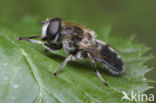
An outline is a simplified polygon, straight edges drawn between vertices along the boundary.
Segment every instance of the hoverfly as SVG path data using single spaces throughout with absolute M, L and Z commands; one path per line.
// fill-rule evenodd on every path
M 102 77 L 96 67 L 95 61 L 100 62 L 103 66 L 107 67 L 108 71 L 112 74 L 115 75 L 119 75 L 122 73 L 123 73 L 124 68 L 124 64 L 122 60 L 119 55 L 117 55 L 113 49 L 106 43 L 102 41 L 96 39 L 95 34 L 95 32 L 91 30 L 77 24 L 68 22 L 67 23 L 63 23 L 63 21 L 59 18 L 54 18 L 50 19 L 46 19 L 46 20 L 41 22 L 41 25 L 43 25 L 42 30 L 42 35 L 40 36 L 23 37 L 19 37 L 18 40 L 26 40 L 33 43 L 40 44 L 44 46 L 46 51 L 60 50 L 59 49 L 63 48 L 64 50 L 68 55 L 68 56 L 57 69 L 55 73 L 52 75 L 56 76 L 59 71 L 71 60 L 82 60 L 87 57 L 91 60 L 91 65 L 95 66 L 94 67 L 94 70 L 98 78 L 107 86 L 109 86 L 108 85 Z M 33 40 L 36 38 L 41 38 L 42 40 L 43 41 Z

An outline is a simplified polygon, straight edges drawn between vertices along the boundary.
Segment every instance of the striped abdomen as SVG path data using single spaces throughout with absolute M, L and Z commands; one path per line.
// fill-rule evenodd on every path
M 99 40 L 97 40 L 96 43 L 96 50 L 97 48 L 101 56 L 109 65 L 104 64 L 104 66 L 106 66 L 111 73 L 115 75 L 118 75 L 122 73 L 124 68 L 123 66 L 123 62 L 119 55 L 112 49 L 114 48 L 112 48 L 107 44 L 106 43 Z M 112 67 L 116 68 L 114 69 L 110 68 Z

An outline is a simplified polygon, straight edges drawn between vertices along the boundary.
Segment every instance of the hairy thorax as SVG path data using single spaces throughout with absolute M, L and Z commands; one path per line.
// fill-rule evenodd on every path
M 86 57 L 87 53 L 83 50 L 81 49 L 83 48 L 78 48 L 75 42 L 77 42 L 81 44 L 86 46 L 87 47 L 91 48 L 95 46 L 95 37 L 93 33 L 94 33 L 93 31 L 89 32 L 87 31 L 89 30 L 82 29 L 79 27 L 75 26 L 71 25 L 73 26 L 67 25 L 69 26 L 65 26 L 62 31 L 61 33 L 62 35 L 61 39 L 63 48 L 64 48 L 64 51 L 69 54 L 73 54 L 75 57 L 75 59 L 84 59 L 82 58 Z

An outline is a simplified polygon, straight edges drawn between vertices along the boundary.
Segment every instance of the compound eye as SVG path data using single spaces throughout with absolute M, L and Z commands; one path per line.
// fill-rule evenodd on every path
M 55 36 L 59 31 L 61 27 L 61 21 L 56 19 L 57 20 L 52 20 L 50 24 L 49 23 L 48 32 L 51 36 Z

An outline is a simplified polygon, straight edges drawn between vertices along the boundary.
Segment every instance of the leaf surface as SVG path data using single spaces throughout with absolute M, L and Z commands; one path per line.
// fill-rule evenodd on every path
M 93 71 L 93 67 L 91 67 L 89 62 L 72 62 L 66 65 L 60 73 L 55 77 L 52 76 L 52 72 L 53 74 L 57 68 L 65 58 L 67 56 L 61 50 L 55 54 L 49 53 L 45 53 L 43 47 L 39 45 L 29 43 L 25 41 L 17 41 L 16 38 L 20 36 L 30 36 L 35 34 L 40 33 L 38 19 L 30 17 L 27 17 L 14 25 L 1 25 L 0 36 L 0 84 L 0 102 L 3 103 L 61 103 L 114 103 L 112 102 L 120 103 L 123 96 L 122 91 L 125 91 L 129 96 L 132 90 L 133 91 L 142 93 L 147 90 L 151 88 L 147 83 L 147 82 L 142 80 L 145 74 L 150 70 L 147 66 L 143 65 L 143 63 L 149 60 L 153 56 L 147 56 L 143 55 L 149 50 L 145 46 L 133 42 L 133 37 L 125 40 L 108 35 L 110 30 L 109 27 L 104 26 L 104 32 L 98 33 L 98 37 L 102 40 L 107 42 L 120 51 L 119 53 L 124 60 L 126 69 L 124 74 L 120 76 L 113 76 L 103 70 L 100 71 L 104 79 L 109 83 L 110 87 L 108 88 L 98 79 Z M 130 102 L 125 100 L 121 102 Z

